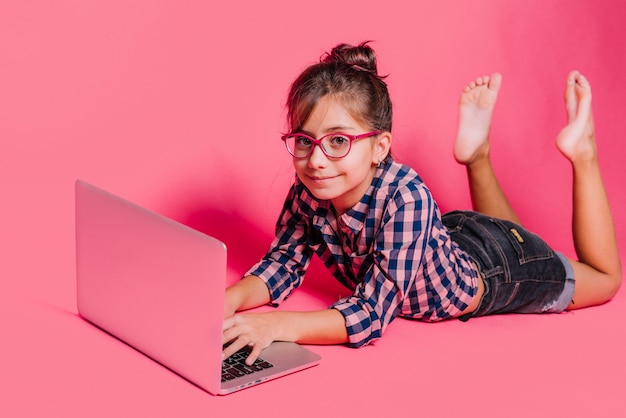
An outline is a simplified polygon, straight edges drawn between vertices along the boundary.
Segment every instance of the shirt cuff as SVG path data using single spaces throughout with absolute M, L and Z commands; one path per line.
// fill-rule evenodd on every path
M 270 261 L 262 261 L 251 268 L 243 277 L 252 275 L 260 278 L 267 286 L 270 294 L 271 305 L 278 306 L 284 301 L 299 284 L 299 282 L 295 287 L 290 278 L 290 274 L 282 265 L 278 265 Z
M 338 311 L 344 316 L 349 339 L 348 346 L 356 348 L 369 344 L 382 336 L 382 330 L 380 326 L 380 322 L 374 312 L 368 314 L 367 310 L 359 306 L 359 302 L 353 301 L 354 298 L 343 299 L 330 306 Z

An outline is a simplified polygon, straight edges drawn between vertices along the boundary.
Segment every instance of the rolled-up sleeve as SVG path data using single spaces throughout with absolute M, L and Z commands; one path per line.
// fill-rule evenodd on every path
M 422 188 L 409 188 L 397 193 L 386 208 L 381 226 L 376 235 L 372 265 L 366 273 L 364 279 L 356 288 L 352 296 L 340 300 L 331 306 L 342 313 L 345 319 L 350 347 L 360 347 L 380 338 L 386 328 L 398 315 L 407 299 L 412 299 L 427 306 L 427 300 L 421 300 L 420 294 L 424 295 L 424 283 L 415 283 L 416 278 L 420 273 L 422 263 L 432 223 L 434 203 L 429 192 Z M 409 288 L 412 294 L 408 296 Z
M 265 282 L 269 290 L 272 304 L 277 306 L 289 296 L 293 290 L 300 286 L 313 253 L 309 246 L 307 237 L 308 231 L 307 219 L 302 213 L 296 203 L 296 188 L 292 185 L 276 225 L 276 235 L 267 253 L 260 261 L 250 268 L 244 276 L 253 275 L 258 277 Z

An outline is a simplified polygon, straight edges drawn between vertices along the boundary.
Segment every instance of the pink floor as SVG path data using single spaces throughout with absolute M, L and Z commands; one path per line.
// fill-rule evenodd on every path
M 0 308 L 2 320 L 1 392 L 0 415 L 10 417 L 220 417 L 235 409 L 235 416 L 281 417 L 302 416 L 387 416 L 392 412 L 424 415 L 482 417 L 620 417 L 626 407 L 624 388 L 626 342 L 623 321 L 626 314 L 626 292 L 621 291 L 613 301 L 603 306 L 559 315 L 511 315 L 480 318 L 464 323 L 453 321 L 436 324 L 426 324 L 400 319 L 393 323 L 382 340 L 373 345 L 357 350 L 339 346 L 315 346 L 311 348 L 323 357 L 321 364 L 313 368 L 224 397 L 210 395 L 79 318 L 75 309 L 44 299 L 39 300 L 19 295 Z M 284 306 L 323 307 L 330 298 L 314 286 L 305 286 Z
M 75 292 L 73 184 L 78 177 L 227 242 L 232 280 L 244 272 L 267 248 L 282 201 L 293 178 L 292 162 L 279 139 L 285 127 L 283 106 L 289 85 L 301 70 L 339 42 L 372 41 L 394 105 L 393 155 L 416 169 L 430 187 L 442 211 L 470 208 L 465 171 L 452 157 L 459 92 L 473 77 L 499 71 L 504 79 L 491 131 L 493 162 L 500 181 L 525 225 L 570 257 L 575 257 L 571 236 L 571 168 L 554 147 L 554 138 L 564 125 L 563 90 L 568 71 L 578 69 L 591 80 L 601 168 L 613 211 L 622 258 L 626 264 L 626 192 L 624 188 L 626 60 L 626 3 L 622 0 L 444 0 L 434 1 L 318 0 L 311 2 L 274 0 L 237 2 L 196 0 L 0 1 L 0 417 L 226 417 L 395 417 L 626 417 L 626 287 L 607 305 L 559 315 L 528 316 L 508 315 L 433 324 L 396 320 L 377 344 L 356 350 L 340 346 L 312 348 L 324 358 L 315 368 L 225 397 L 213 397 L 77 317 Z M 300 290 L 281 309 L 327 308 L 343 291 L 317 264 Z

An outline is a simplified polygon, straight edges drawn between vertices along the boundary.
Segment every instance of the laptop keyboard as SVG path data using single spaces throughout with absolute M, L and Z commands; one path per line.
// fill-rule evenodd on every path
M 251 347 L 244 347 L 222 362 L 222 377 L 221 381 L 223 382 L 247 375 L 273 367 L 271 363 L 259 358 L 251 365 L 247 365 L 245 361 L 251 350 Z

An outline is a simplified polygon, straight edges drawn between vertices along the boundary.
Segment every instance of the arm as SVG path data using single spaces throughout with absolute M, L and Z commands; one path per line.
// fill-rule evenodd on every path
M 237 312 L 271 303 L 277 306 L 296 288 L 300 285 L 312 255 L 312 250 L 308 244 L 308 213 L 303 213 L 300 209 L 300 194 L 297 180 L 289 191 L 276 226 L 276 235 L 266 256 L 248 271 L 243 279 L 226 290 L 226 299 L 224 311 L 223 339 L 224 343 L 233 342 L 223 351 L 226 358 L 247 344 L 254 344 L 254 351 L 251 355 L 249 361 L 253 361 L 261 350 L 275 340 L 298 341 L 316 332 L 327 318 L 328 312 L 314 317 L 310 324 L 298 314 L 290 315 L 283 312 L 234 314 Z M 305 207 L 310 208 L 308 203 Z
M 271 299 L 268 288 L 263 280 L 255 276 L 246 276 L 242 280 L 231 286 L 226 291 L 225 318 L 223 325 L 223 343 L 232 342 L 224 351 L 225 359 L 245 346 L 251 344 L 253 348 L 247 360 L 247 364 L 252 364 L 260 354 L 261 350 L 268 346 L 274 341 L 289 341 L 313 344 L 340 344 L 348 341 L 344 317 L 336 309 L 331 309 L 309 312 L 280 312 L 235 314 L 235 312 L 260 306 L 269 303 Z
M 225 309 L 224 318 L 229 318 L 238 311 L 245 310 L 264 305 L 270 302 L 270 296 L 268 288 L 263 280 L 256 276 L 246 276 L 243 279 L 226 289 Z
M 314 251 L 309 246 L 308 224 L 310 217 L 310 213 L 303 213 L 300 209 L 300 193 L 297 181 L 289 191 L 282 210 L 276 225 L 275 237 L 267 253 L 259 262 L 249 269 L 245 276 L 256 276 L 262 283 L 257 282 L 254 287 L 256 291 L 252 290 L 253 286 L 248 283 L 236 288 L 237 292 L 247 290 L 260 295 L 263 285 L 270 300 L 248 300 L 251 304 L 246 306 L 245 300 L 239 300 L 237 308 L 243 309 L 270 302 L 277 306 L 290 295 L 293 290 L 300 286 Z M 243 282 L 255 282 L 246 277 Z M 234 297 L 232 301 L 237 302 L 238 297 Z
M 424 253 L 425 239 L 431 227 L 434 205 L 426 190 L 410 190 L 403 194 L 399 194 L 389 207 L 376 238 L 376 248 L 372 256 L 372 264 L 365 275 L 364 282 L 358 286 L 353 296 L 339 301 L 331 309 L 311 312 L 281 312 L 237 314 L 224 322 L 224 341 L 236 340 L 223 352 L 226 357 L 246 345 L 251 345 L 253 349 L 248 361 L 253 362 L 261 351 L 273 341 L 292 341 L 317 344 L 337 344 L 348 343 L 355 348 L 379 338 L 386 327 L 399 313 L 408 289 L 415 277 L 415 270 L 419 268 Z
M 249 365 L 254 362 L 264 348 L 268 346 L 274 341 L 289 341 L 312 344 L 339 344 L 349 342 L 343 315 L 335 309 L 327 309 L 318 311 L 304 312 L 284 312 L 280 311 L 264 313 L 249 313 L 237 314 L 225 320 L 224 325 L 224 342 L 233 340 L 232 344 L 224 350 L 224 358 L 228 357 L 238 350 L 247 345 L 252 345 L 252 351 L 246 361 Z

